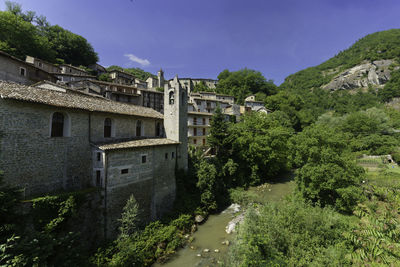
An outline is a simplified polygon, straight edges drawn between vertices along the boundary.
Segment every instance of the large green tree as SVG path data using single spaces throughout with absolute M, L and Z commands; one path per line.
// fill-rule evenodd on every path
M 0 11 L 0 50 L 4 51 L 23 60 L 28 55 L 42 59 L 50 62 L 57 63 L 63 62 L 77 66 L 81 65 L 86 66 L 98 62 L 98 56 L 91 45 L 84 37 L 73 33 L 57 25 L 52 26 L 43 15 L 38 16 L 32 11 L 23 12 L 21 5 L 7 0 L 6 5 L 6 11 Z
M 234 96 L 239 104 L 243 104 L 244 100 L 247 96 L 261 92 L 267 95 L 270 95 L 275 93 L 277 89 L 276 85 L 274 84 L 272 80 L 267 80 L 261 73 L 261 72 L 245 68 L 241 70 L 232 72 L 228 70 L 224 70 L 218 75 L 218 79 L 217 92 Z

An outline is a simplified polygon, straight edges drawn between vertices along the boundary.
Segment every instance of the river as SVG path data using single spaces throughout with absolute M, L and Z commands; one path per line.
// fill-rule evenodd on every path
M 218 214 L 209 216 L 206 222 L 198 227 L 198 230 L 191 236 L 194 238 L 193 242 L 178 251 L 167 263 L 163 264 L 156 263 L 152 267 L 191 267 L 216 266 L 225 261 L 229 247 L 226 242 L 227 240 L 230 244 L 234 238 L 234 234 L 227 234 L 225 231 L 227 224 L 233 219 L 234 215 L 230 212 L 225 212 Z M 290 193 L 294 186 L 294 182 L 290 179 L 281 179 L 279 182 L 265 184 L 258 187 L 253 187 L 248 189 L 258 195 L 257 202 L 264 203 L 270 201 L 278 201 L 287 194 Z

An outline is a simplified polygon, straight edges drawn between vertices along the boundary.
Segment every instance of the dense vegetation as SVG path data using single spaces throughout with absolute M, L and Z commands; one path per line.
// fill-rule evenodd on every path
M 26 55 L 36 57 L 54 63 L 65 63 L 77 66 L 88 66 L 98 61 L 98 56 L 91 45 L 81 36 L 73 33 L 57 25 L 51 25 L 44 16 L 38 16 L 32 11 L 23 12 L 20 5 L 6 0 L 6 11 L 0 11 L 0 50 L 23 60 L 25 60 Z
M 0 176 L 0 207 L 1 212 L 0 227 L 0 266 L 69 266 L 84 265 L 88 264 L 89 248 L 93 245 L 82 239 L 79 231 L 71 231 L 71 225 L 79 225 L 80 221 L 77 215 L 77 210 L 86 200 L 86 192 L 78 192 L 74 194 L 66 194 L 51 196 L 47 196 L 34 199 L 21 204 L 22 198 L 21 190 L 4 185 Z M 21 214 L 21 205 L 30 206 L 31 208 L 25 208 L 25 213 Z
M 223 94 L 234 96 L 236 103 L 243 105 L 245 98 L 250 95 L 255 95 L 257 101 L 265 101 L 266 96 L 274 94 L 277 92 L 277 87 L 272 80 L 267 80 L 261 73 L 261 72 L 245 68 L 240 70 L 231 72 L 227 69 L 222 71 L 218 76 L 218 83 L 216 88 L 210 88 L 203 82 L 196 84 L 193 89 L 193 92 L 209 91 L 218 93 Z

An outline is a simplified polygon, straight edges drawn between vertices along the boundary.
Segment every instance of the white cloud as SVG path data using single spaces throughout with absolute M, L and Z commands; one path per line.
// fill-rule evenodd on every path
M 142 59 L 132 54 L 125 54 L 124 56 L 128 58 L 130 61 L 138 63 L 142 66 L 148 66 L 150 65 L 150 61 L 146 59 Z

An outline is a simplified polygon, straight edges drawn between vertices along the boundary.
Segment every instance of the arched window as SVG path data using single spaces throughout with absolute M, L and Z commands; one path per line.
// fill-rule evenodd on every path
M 155 134 L 157 137 L 161 136 L 161 126 L 160 122 L 157 122 L 156 125 L 156 130 L 155 128 L 156 132 Z
M 104 137 L 107 138 L 111 137 L 112 123 L 111 119 L 110 118 L 106 118 L 104 122 Z
M 172 91 L 170 92 L 169 93 L 169 104 L 172 105 L 174 104 L 174 92 Z
M 64 116 L 63 114 L 59 112 L 55 112 L 52 116 L 51 127 L 51 137 L 62 137 L 64 133 Z
M 142 123 L 139 119 L 136 124 L 136 136 L 139 137 L 142 135 Z

